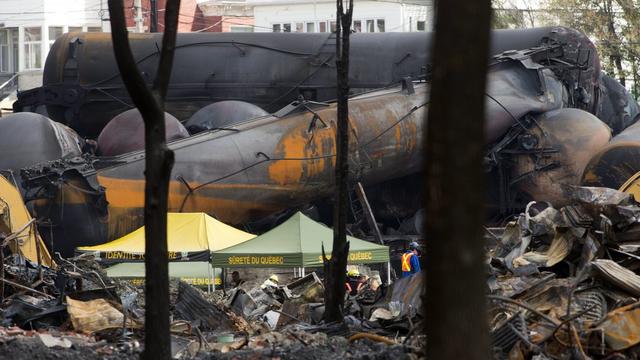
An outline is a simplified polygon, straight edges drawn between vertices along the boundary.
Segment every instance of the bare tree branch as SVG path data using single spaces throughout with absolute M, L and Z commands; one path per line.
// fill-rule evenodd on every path
M 162 51 L 160 57 L 157 73 L 153 86 L 154 91 L 159 98 L 159 103 L 164 103 L 166 96 L 172 68 L 175 49 L 175 45 L 178 25 L 178 17 L 170 15 L 179 13 L 180 1 L 173 1 L 169 0 L 166 5 L 165 20 L 165 29 L 162 44 Z
M 174 55 L 180 0 L 168 0 L 165 15 L 165 34 L 163 38 L 157 75 L 154 81 L 153 90 L 149 88 L 140 73 L 133 56 L 128 38 L 122 0 L 109 0 L 109 6 L 113 46 L 116 59 L 124 83 L 131 98 L 141 114 L 145 125 L 145 198 L 144 211 L 145 233 L 145 294 L 146 298 L 145 319 L 145 345 L 143 358 L 152 360 L 167 359 L 171 358 L 171 344 L 169 330 L 169 290 L 167 236 L 167 220 L 168 194 L 171 170 L 174 162 L 174 153 L 167 148 L 166 137 L 164 103 L 168 88 Z
M 152 111 L 155 106 L 157 106 L 156 101 L 149 90 L 145 81 L 138 69 L 130 47 L 125 17 L 123 0 L 109 0 L 108 2 L 110 15 L 111 31 L 113 46 L 117 64 L 130 97 L 139 110 L 143 114 Z

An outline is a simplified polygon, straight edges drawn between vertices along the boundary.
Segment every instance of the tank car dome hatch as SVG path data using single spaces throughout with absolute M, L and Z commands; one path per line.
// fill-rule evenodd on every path
M 258 117 L 269 115 L 269 113 L 254 104 L 242 101 L 229 100 L 212 103 L 206 106 L 197 111 L 185 124 L 190 133 L 193 134 L 204 131 L 228 127 L 241 122 Z
M 98 137 L 98 153 L 102 156 L 115 156 L 130 152 L 144 149 L 144 122 L 140 113 L 137 108 L 133 108 L 117 115 L 107 124 Z M 166 140 L 171 141 L 189 137 L 189 133 L 179 120 L 170 114 L 165 112 Z
M 17 170 L 46 161 L 50 161 L 70 156 L 77 156 L 82 154 L 81 148 L 83 141 L 75 131 L 40 114 L 28 112 L 21 112 L 0 117 L 0 154 L 4 155 L 0 159 L 0 170 Z

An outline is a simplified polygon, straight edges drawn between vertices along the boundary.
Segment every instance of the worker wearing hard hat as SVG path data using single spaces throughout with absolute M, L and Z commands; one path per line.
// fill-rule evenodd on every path
M 419 245 L 415 242 L 411 242 L 409 247 L 401 257 L 401 261 L 402 277 L 406 277 L 421 271 L 420 263 L 418 256 L 418 251 Z
M 272 290 L 278 287 L 278 276 L 274 274 L 273 274 L 266 280 L 265 280 L 261 286 L 261 289 L 266 290 Z

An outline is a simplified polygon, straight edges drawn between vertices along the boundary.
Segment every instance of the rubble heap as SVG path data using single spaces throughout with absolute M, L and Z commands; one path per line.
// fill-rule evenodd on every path
M 327 324 L 322 322 L 324 286 L 315 272 L 269 291 L 247 283 L 228 292 L 206 293 L 184 282 L 174 281 L 170 284 L 172 317 L 171 322 L 172 356 L 183 359 L 216 357 L 242 358 L 246 357 L 315 358 L 417 358 L 424 337 L 413 334 L 421 317 L 421 301 L 422 277 L 416 276 L 398 281 L 392 288 L 380 287 L 374 290 L 368 287 L 347 299 L 347 321 L 342 324 Z M 56 269 L 36 265 L 20 256 L 7 256 L 1 266 L 0 287 L 0 351 L 16 358 L 138 358 L 143 351 L 144 327 L 144 290 L 125 282 L 109 278 L 89 254 L 69 259 L 58 259 Z
M 640 354 L 640 276 L 635 273 L 640 269 L 640 205 L 628 194 L 605 188 L 578 187 L 570 190 L 575 204 L 557 209 L 548 204 L 530 202 L 525 212 L 502 228 L 487 228 L 488 250 L 490 321 L 495 358 L 524 359 L 596 358 L 619 359 L 636 359 Z

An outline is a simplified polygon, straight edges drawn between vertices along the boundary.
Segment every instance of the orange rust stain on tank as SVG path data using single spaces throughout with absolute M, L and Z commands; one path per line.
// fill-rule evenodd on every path
M 267 214 L 283 210 L 286 204 L 274 204 L 255 201 L 254 199 L 248 200 L 233 199 L 233 194 L 237 194 L 241 190 L 248 190 L 256 192 L 273 191 L 284 191 L 284 188 L 267 184 L 210 184 L 189 195 L 183 184 L 173 180 L 170 184 L 169 211 L 176 212 L 205 212 L 214 215 L 223 222 L 234 224 L 245 222 L 253 215 L 260 214 Z M 107 188 L 107 200 L 109 204 L 109 237 L 113 238 L 121 236 L 141 226 L 144 203 L 144 180 L 138 179 L 121 179 L 98 176 L 101 185 Z M 198 185 L 191 182 L 191 186 L 195 187 Z
M 399 125 L 395 127 L 395 148 L 397 152 L 401 151 L 403 140 L 402 127 Z
M 130 207 L 135 208 L 144 206 L 144 180 L 140 179 L 121 179 L 102 176 L 98 176 L 98 180 L 101 186 L 107 189 L 106 193 L 107 201 L 110 206 L 120 207 L 125 208 Z M 225 200 L 240 202 L 239 200 L 233 200 L 233 194 L 239 191 L 293 191 L 300 189 L 297 187 L 282 187 L 271 184 L 253 184 L 235 183 L 231 184 L 219 183 L 215 183 L 204 186 L 187 197 L 187 204 L 188 206 L 191 198 L 216 199 L 224 199 L 226 194 L 229 197 Z M 177 210 L 181 207 L 184 200 L 188 193 L 183 183 L 176 181 L 171 181 L 169 189 L 169 208 Z M 199 187 L 200 183 L 190 182 L 192 188 Z M 251 201 L 252 206 L 261 206 L 254 201 Z
M 275 157 L 287 160 L 277 160 L 269 165 L 268 170 L 269 178 L 275 183 L 281 185 L 296 185 L 325 171 L 328 161 L 334 161 L 329 157 L 324 157 L 330 155 L 333 148 L 333 142 L 331 139 L 334 135 L 333 128 L 321 128 L 322 124 L 318 121 L 315 128 L 311 132 L 308 130 L 313 115 L 307 117 L 282 137 L 275 150 Z
M 413 121 L 408 121 L 404 124 L 407 130 L 406 143 L 406 151 L 410 153 L 414 151 L 417 147 L 418 143 L 418 129 L 417 124 Z
M 307 180 L 310 180 L 326 171 L 332 171 L 335 165 L 335 157 L 330 155 L 335 154 L 335 126 L 327 128 L 323 128 L 314 130 L 314 134 L 312 139 L 307 146 L 306 153 L 307 157 L 314 158 L 316 159 L 303 162 L 304 173 Z
M 305 148 L 307 139 L 304 133 L 306 130 L 300 127 L 296 127 L 282 137 L 280 142 L 277 146 L 275 152 L 275 156 L 279 158 L 295 159 L 305 157 Z M 269 178 L 279 184 L 285 184 L 298 183 L 301 179 L 303 175 L 303 162 L 295 160 L 277 160 L 268 167 Z

